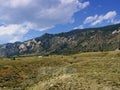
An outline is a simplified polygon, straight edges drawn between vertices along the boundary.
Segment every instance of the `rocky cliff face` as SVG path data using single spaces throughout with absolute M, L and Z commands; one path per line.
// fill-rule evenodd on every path
M 45 55 L 46 54 L 71 54 L 80 52 L 97 51 L 104 51 L 115 50 L 120 48 L 120 24 L 116 24 L 118 25 L 114 25 L 98 28 L 94 28 L 79 30 L 80 29 L 73 30 L 69 32 L 56 34 L 44 34 L 43 36 L 39 37 L 23 42 L 7 43 L 9 44 L 0 45 L 0 55 L 1 57 L 12 56 L 20 55 L 31 54 Z

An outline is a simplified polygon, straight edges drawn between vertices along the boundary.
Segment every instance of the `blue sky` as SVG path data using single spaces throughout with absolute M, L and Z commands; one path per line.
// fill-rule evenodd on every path
M 113 24 L 120 23 L 120 0 L 0 0 L 0 44 L 6 43 L 10 42 L 23 41 L 36 37 L 43 35 L 45 33 L 55 33 L 66 32 L 75 29 L 80 28 L 80 29 L 92 27 L 98 27 Z

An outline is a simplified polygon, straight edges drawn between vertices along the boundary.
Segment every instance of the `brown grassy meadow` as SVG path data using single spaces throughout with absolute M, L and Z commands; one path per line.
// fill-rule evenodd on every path
M 39 58 L 38 56 L 24 57 L 16 57 L 15 60 L 14 60 L 10 58 L 1 58 L 0 61 L 0 90 L 120 90 L 120 51 L 115 51 L 111 52 L 90 52 L 77 54 L 68 56 L 58 55 L 53 55 Z

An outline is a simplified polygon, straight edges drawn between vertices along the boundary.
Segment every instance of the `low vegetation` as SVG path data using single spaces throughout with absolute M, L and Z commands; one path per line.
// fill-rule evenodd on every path
M 4 58 L 0 58 L 0 90 L 120 90 L 120 51 L 115 51 L 111 52 L 93 52 L 83 53 L 67 56 L 58 55 L 44 56 L 45 57 L 38 56 L 24 57 Z

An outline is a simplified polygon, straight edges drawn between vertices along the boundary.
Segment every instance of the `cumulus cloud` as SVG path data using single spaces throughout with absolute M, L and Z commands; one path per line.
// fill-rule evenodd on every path
M 89 4 L 89 2 L 86 2 L 82 3 L 78 1 L 80 0 L 4 0 L 4 2 L 8 2 L 4 5 L 0 6 L 2 9 L 0 12 L 0 21 L 4 22 L 8 24 L 20 24 L 24 22 L 28 22 L 34 24 L 34 29 L 38 29 L 40 30 L 47 27 L 52 27 L 57 24 L 68 23 L 70 23 L 74 21 L 74 19 L 72 18 L 75 12 L 79 11 L 79 10 L 84 8 L 88 6 Z M 3 2 L 3 0 L 0 0 L 1 1 Z
M 28 28 L 27 27 L 23 25 L 11 24 L 9 25 L 4 25 L 0 26 L 0 33 L 1 31 L 0 36 L 0 42 L 3 42 L 4 40 L 4 42 L 8 40 L 9 38 L 9 42 L 13 42 L 18 41 L 22 39 L 24 34 L 26 34 L 28 32 Z
M 112 20 L 116 17 L 117 13 L 116 11 L 110 11 L 108 12 L 104 15 L 98 15 L 90 16 L 85 19 L 84 24 L 90 24 L 94 26 L 95 25 L 102 23 L 103 21 L 112 22 L 114 21 Z
M 16 30 L 9 29 L 9 32 L 8 32 L 8 28 L 11 28 L 10 25 L 16 25 L 21 27 L 21 28 L 26 30 L 26 28 L 24 28 L 22 24 L 26 25 L 28 30 L 32 29 L 41 31 L 44 30 L 51 28 L 53 28 L 55 25 L 60 24 L 70 23 L 74 22 L 74 20 L 73 15 L 80 10 L 86 8 L 89 4 L 89 2 L 81 2 L 78 0 L 0 0 L 0 23 L 4 23 L 7 25 L 5 26 L 0 26 L 0 28 L 4 28 L 6 30 L 4 31 L 1 30 L 4 34 L 5 35 L 10 32 L 22 31 L 21 30 L 20 28 L 16 28 Z M 25 34 L 24 32 L 23 35 Z

